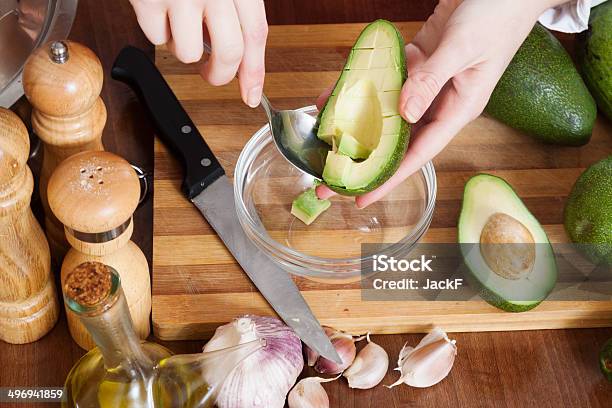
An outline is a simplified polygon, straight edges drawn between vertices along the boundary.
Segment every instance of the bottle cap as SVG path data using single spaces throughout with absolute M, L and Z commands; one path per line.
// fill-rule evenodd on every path
M 93 306 L 100 303 L 107 298 L 111 290 L 112 284 L 112 273 L 110 267 L 98 262 L 84 262 L 76 267 L 66 276 L 64 286 L 64 295 L 68 298 L 82 306 Z

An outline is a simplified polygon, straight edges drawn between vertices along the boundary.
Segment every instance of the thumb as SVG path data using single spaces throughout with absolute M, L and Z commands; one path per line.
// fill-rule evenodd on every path
M 459 45 L 449 40 L 443 39 L 438 47 L 430 57 L 421 64 L 408 72 L 408 78 L 403 86 L 400 97 L 400 111 L 406 120 L 410 123 L 416 123 L 423 116 L 443 87 L 452 77 L 461 72 L 468 66 L 465 54 L 460 51 L 464 48 Z M 409 48 L 415 45 L 409 44 Z

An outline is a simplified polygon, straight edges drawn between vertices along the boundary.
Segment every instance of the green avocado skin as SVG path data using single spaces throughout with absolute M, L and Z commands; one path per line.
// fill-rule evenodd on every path
M 470 287 L 474 288 L 482 299 L 491 305 L 506 312 L 515 313 L 519 313 L 528 311 L 538 306 L 542 301 L 528 304 L 517 304 L 510 302 L 493 292 L 476 279 L 471 271 L 467 268 L 466 278 Z
M 537 23 L 517 52 L 496 86 L 485 109 L 486 113 L 511 127 L 528 134 L 545 143 L 574 146 L 584 145 L 589 141 L 596 116 L 596 106 L 594 100 L 565 50 L 556 38 L 545 28 Z
M 591 10 L 589 22 L 589 30 L 580 35 L 580 46 L 578 54 L 579 64 L 583 77 L 597 103 L 601 111 L 612 121 L 612 2 L 608 1 Z
M 586 245 L 578 247 L 590 260 L 597 264 L 603 264 L 612 265 L 612 154 L 588 168 L 577 180 L 567 201 L 564 212 L 564 223 L 566 231 L 572 242 Z
M 357 189 L 347 189 L 343 187 L 326 184 L 331 190 L 339 194 L 347 196 L 358 196 L 374 190 L 390 178 L 397 170 L 406 152 L 409 143 L 411 127 L 406 121 L 402 120 L 399 136 L 400 141 L 396 146 L 391 158 L 379 172 L 378 176 L 370 183 L 365 187 Z M 402 35 L 394 24 L 385 20 L 379 19 L 365 27 L 362 34 L 371 27 L 378 23 L 388 24 L 394 28 L 398 39 L 400 50 L 405 49 L 405 43 Z M 406 64 L 405 53 L 400 53 L 400 71 L 402 74 L 402 84 L 407 80 L 407 68 Z M 316 129 L 317 129 L 327 107 L 327 102 L 317 117 Z M 341 78 L 341 76 L 334 86 L 334 90 Z M 345 64 L 348 65 L 349 61 Z
M 390 178 L 397 170 L 404 156 L 408 146 L 410 131 L 410 126 L 407 122 L 402 121 L 400 129 L 399 141 L 390 159 L 379 173 L 379 175 L 366 187 L 358 189 L 347 189 L 342 187 L 326 184 L 329 188 L 339 194 L 347 196 L 355 196 L 364 194 L 377 188 Z
M 605 377 L 608 381 L 612 382 L 612 338 L 605 343 L 600 353 L 600 366 L 601 370 Z

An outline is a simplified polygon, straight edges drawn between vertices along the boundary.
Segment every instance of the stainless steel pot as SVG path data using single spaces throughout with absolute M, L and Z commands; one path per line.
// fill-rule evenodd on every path
M 23 95 L 23 89 L 21 81 L 23 66 L 31 52 L 40 45 L 48 41 L 66 38 L 72 25 L 76 11 L 78 0 L 0 0 L 0 106 L 8 108 Z

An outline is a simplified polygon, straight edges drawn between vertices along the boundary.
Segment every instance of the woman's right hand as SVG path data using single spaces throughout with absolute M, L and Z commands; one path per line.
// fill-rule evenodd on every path
M 265 48 L 268 30 L 263 0 L 129 0 L 134 8 L 139 24 L 147 37 L 154 45 L 168 44 L 168 48 L 184 63 L 192 63 L 200 60 L 203 53 L 203 43 L 205 36 L 210 38 L 212 54 L 208 61 L 201 68 L 201 76 L 213 85 L 222 85 L 231 81 L 238 73 L 242 98 L 249 107 L 259 106 L 263 89 L 265 70 L 264 64 Z

